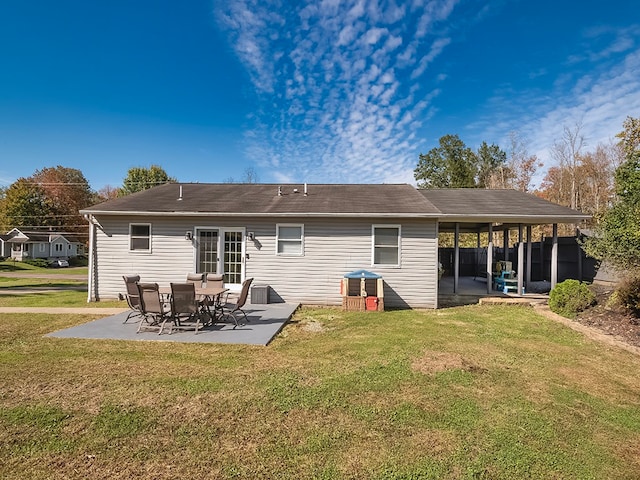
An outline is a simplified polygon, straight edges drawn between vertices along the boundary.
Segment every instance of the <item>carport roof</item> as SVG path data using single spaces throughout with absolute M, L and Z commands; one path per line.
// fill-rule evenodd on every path
M 466 188 L 457 189 L 422 189 L 418 191 L 440 211 L 440 230 L 452 228 L 455 223 L 464 224 L 464 229 L 469 230 L 485 227 L 489 223 L 499 223 L 505 226 L 521 224 L 576 223 L 591 217 L 570 208 L 558 205 L 533 195 L 515 190 L 497 190 Z

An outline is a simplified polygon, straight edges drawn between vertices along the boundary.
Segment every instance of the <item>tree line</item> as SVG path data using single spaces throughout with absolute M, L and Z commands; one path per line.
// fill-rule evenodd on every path
M 26 231 L 53 231 L 75 235 L 86 235 L 87 224 L 78 211 L 109 199 L 127 195 L 164 183 L 176 181 L 159 166 L 153 165 L 149 168 L 137 167 L 129 169 L 121 187 L 105 187 L 99 191 L 94 191 L 82 172 L 77 169 L 60 166 L 44 168 L 36 171 L 30 177 L 21 177 L 6 188 L 0 189 L 0 231 L 4 233 L 16 227 Z
M 495 144 L 482 143 L 476 152 L 467 147 L 458 135 L 445 135 L 439 139 L 439 145 L 421 155 L 413 174 L 419 188 L 507 188 L 529 192 L 555 203 L 579 210 L 592 216 L 588 224 L 594 231 L 584 242 L 583 247 L 588 255 L 600 260 L 606 260 L 625 271 L 640 271 L 640 119 L 629 117 L 625 121 L 615 143 L 597 145 L 589 151 L 579 123 L 572 127 L 564 127 L 562 135 L 550 148 L 555 165 L 549 168 L 538 189 L 532 191 L 532 180 L 542 164 L 537 157 L 527 152 L 526 142 L 516 133 L 511 134 L 507 153 Z M 572 226 L 565 226 L 561 234 L 573 235 Z
M 97 191 L 93 190 L 82 172 L 77 169 L 60 166 L 44 168 L 36 171 L 30 176 L 20 178 L 7 187 L 0 189 L 0 234 L 17 227 L 25 231 L 52 231 L 81 236 L 87 233 L 87 224 L 78 211 L 82 209 L 112 199 L 132 194 L 155 186 L 178 181 L 176 178 L 169 176 L 163 168 L 156 164 L 149 167 L 133 167 L 128 170 L 121 186 L 117 187 L 108 185 Z M 240 183 L 256 183 L 259 178 L 254 168 L 247 167 Z M 238 183 L 230 176 L 224 183 Z

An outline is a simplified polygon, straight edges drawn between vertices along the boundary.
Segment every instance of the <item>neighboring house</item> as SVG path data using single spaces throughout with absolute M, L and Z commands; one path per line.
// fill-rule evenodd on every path
M 8 242 L 8 241 L 11 237 L 8 235 L 1 235 L 0 233 L 0 258 L 6 258 L 10 257 L 11 247 L 11 246 Z
M 3 256 L 9 258 L 21 261 L 27 259 L 67 259 L 78 256 L 82 251 L 82 245 L 74 237 L 53 232 L 24 232 L 15 227 L 5 235 L 2 236 L 3 242 Z
M 444 231 L 480 231 L 484 229 L 503 229 L 542 223 L 576 223 L 588 217 L 581 213 L 520 192 L 504 190 L 418 190 L 409 185 L 339 185 L 201 184 L 168 184 L 109 201 L 80 211 L 90 221 L 89 262 L 89 300 L 114 298 L 123 290 L 122 275 L 137 274 L 144 280 L 166 284 L 185 280 L 187 272 L 223 272 L 227 285 L 237 289 L 245 278 L 253 277 L 256 285 L 270 285 L 273 299 L 306 304 L 341 305 L 340 283 L 345 273 L 361 269 L 373 271 L 383 277 L 385 306 L 437 308 L 438 298 L 438 233 Z

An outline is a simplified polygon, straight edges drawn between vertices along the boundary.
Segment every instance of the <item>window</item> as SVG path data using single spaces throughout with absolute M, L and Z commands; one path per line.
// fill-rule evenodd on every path
M 54 246 L 55 252 L 62 252 L 63 246 L 62 244 L 55 244 Z
M 43 243 L 40 243 L 39 246 L 39 251 L 40 253 L 44 253 L 45 251 L 45 247 L 47 246 Z
M 303 245 L 304 231 L 303 225 L 283 224 L 276 225 L 276 233 L 277 255 L 281 255 L 302 256 L 304 251 Z
M 372 227 L 373 247 L 373 265 L 383 265 L 400 266 L 400 226 L 374 226 Z
M 151 224 L 130 224 L 130 251 L 150 252 L 151 248 Z

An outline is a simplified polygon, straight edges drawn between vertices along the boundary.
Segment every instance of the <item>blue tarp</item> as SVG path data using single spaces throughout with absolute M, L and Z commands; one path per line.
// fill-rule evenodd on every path
M 358 270 L 351 272 L 344 275 L 344 278 L 354 279 L 358 278 L 373 279 L 380 279 L 383 277 L 382 276 L 372 272 L 365 270 Z

